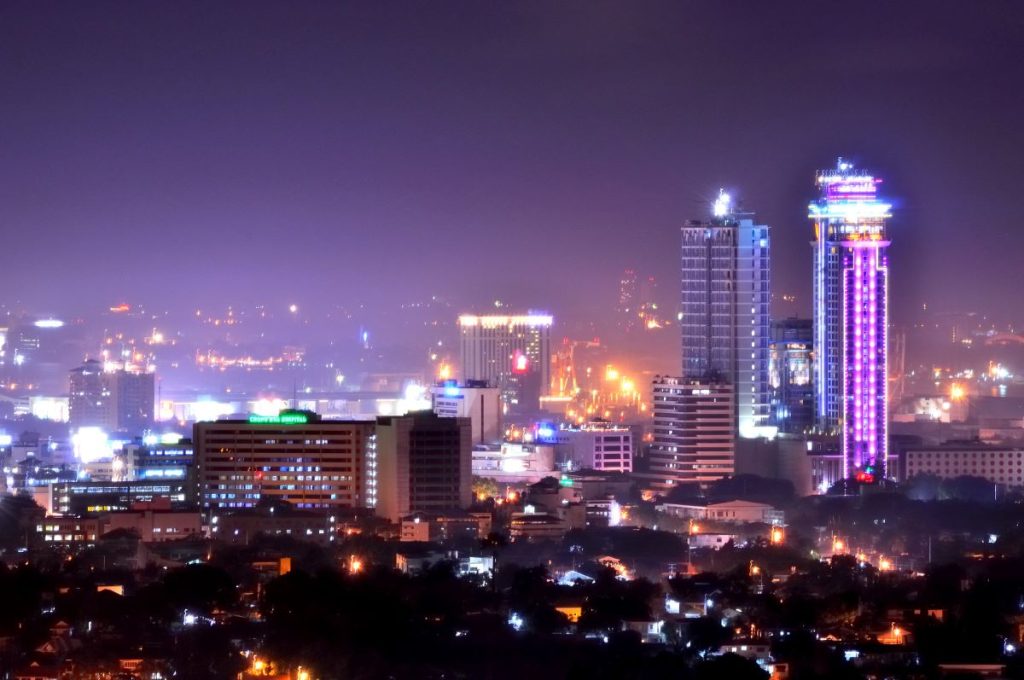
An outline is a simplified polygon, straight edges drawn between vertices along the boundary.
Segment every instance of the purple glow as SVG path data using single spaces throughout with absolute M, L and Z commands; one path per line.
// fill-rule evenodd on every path
M 858 240 L 842 243 L 847 249 L 843 281 L 844 295 L 844 368 L 845 414 L 843 434 L 844 465 L 847 476 L 854 471 L 884 463 L 887 449 L 886 347 L 887 310 L 884 303 L 887 273 L 883 253 L 888 241 Z

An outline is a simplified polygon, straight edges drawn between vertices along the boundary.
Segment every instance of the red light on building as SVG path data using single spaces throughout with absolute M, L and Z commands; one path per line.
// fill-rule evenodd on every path
M 519 373 L 524 373 L 528 371 L 529 367 L 529 358 L 524 354 L 517 352 L 514 358 L 513 367 L 514 372 Z

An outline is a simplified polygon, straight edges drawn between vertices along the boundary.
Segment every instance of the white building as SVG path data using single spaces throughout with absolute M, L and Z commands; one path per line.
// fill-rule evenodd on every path
M 461 315 L 459 319 L 461 356 L 461 378 L 465 381 L 485 381 L 499 388 L 507 405 L 538 410 L 540 397 L 548 393 L 550 386 L 550 335 L 553 319 L 551 315 L 530 313 L 525 315 Z
M 465 417 L 471 419 L 472 445 L 486 444 L 500 440 L 502 435 L 502 416 L 501 393 L 499 387 L 491 387 L 486 381 L 470 381 L 461 385 L 449 381 L 431 387 L 432 407 L 435 414 L 442 417 Z

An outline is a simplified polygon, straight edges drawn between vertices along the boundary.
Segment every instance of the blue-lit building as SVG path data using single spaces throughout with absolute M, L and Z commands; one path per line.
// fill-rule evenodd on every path
M 137 481 L 178 481 L 183 483 L 186 491 L 186 500 L 191 503 L 198 503 L 199 497 L 198 471 L 191 439 L 182 439 L 176 443 L 135 443 L 124 446 L 125 478 Z
M 812 378 L 813 344 L 813 324 L 811 319 L 790 318 L 774 322 L 769 350 L 769 382 L 771 393 L 771 403 L 772 423 L 782 432 L 796 434 L 803 433 L 814 426 L 814 392 Z
M 682 228 L 681 289 L 681 346 L 683 379 L 709 382 L 724 382 L 734 387 L 735 428 L 739 437 L 756 437 L 765 434 L 770 420 L 770 400 L 768 376 L 770 329 L 770 227 L 756 222 L 755 214 L 736 210 L 727 194 L 722 192 L 715 203 L 712 220 L 687 222 Z

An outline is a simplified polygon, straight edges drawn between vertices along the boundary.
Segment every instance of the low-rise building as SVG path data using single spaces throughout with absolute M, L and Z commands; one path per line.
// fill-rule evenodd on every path
M 975 441 L 962 442 L 949 442 L 936 446 L 913 446 L 904 448 L 900 468 L 899 480 L 904 481 L 914 476 L 925 474 L 947 479 L 963 476 L 981 477 L 993 483 L 1013 487 L 1024 487 L 1024 446 L 1006 446 L 990 445 Z
M 400 540 L 404 542 L 445 542 L 459 538 L 469 538 L 474 539 L 486 537 L 491 530 L 492 520 L 490 513 L 451 512 L 439 514 L 415 513 L 402 519 Z
M 586 469 L 607 472 L 632 473 L 633 449 L 633 441 L 631 428 L 616 425 L 604 420 L 594 420 L 582 425 L 558 430 L 554 432 L 556 461 L 560 468 L 567 471 Z

